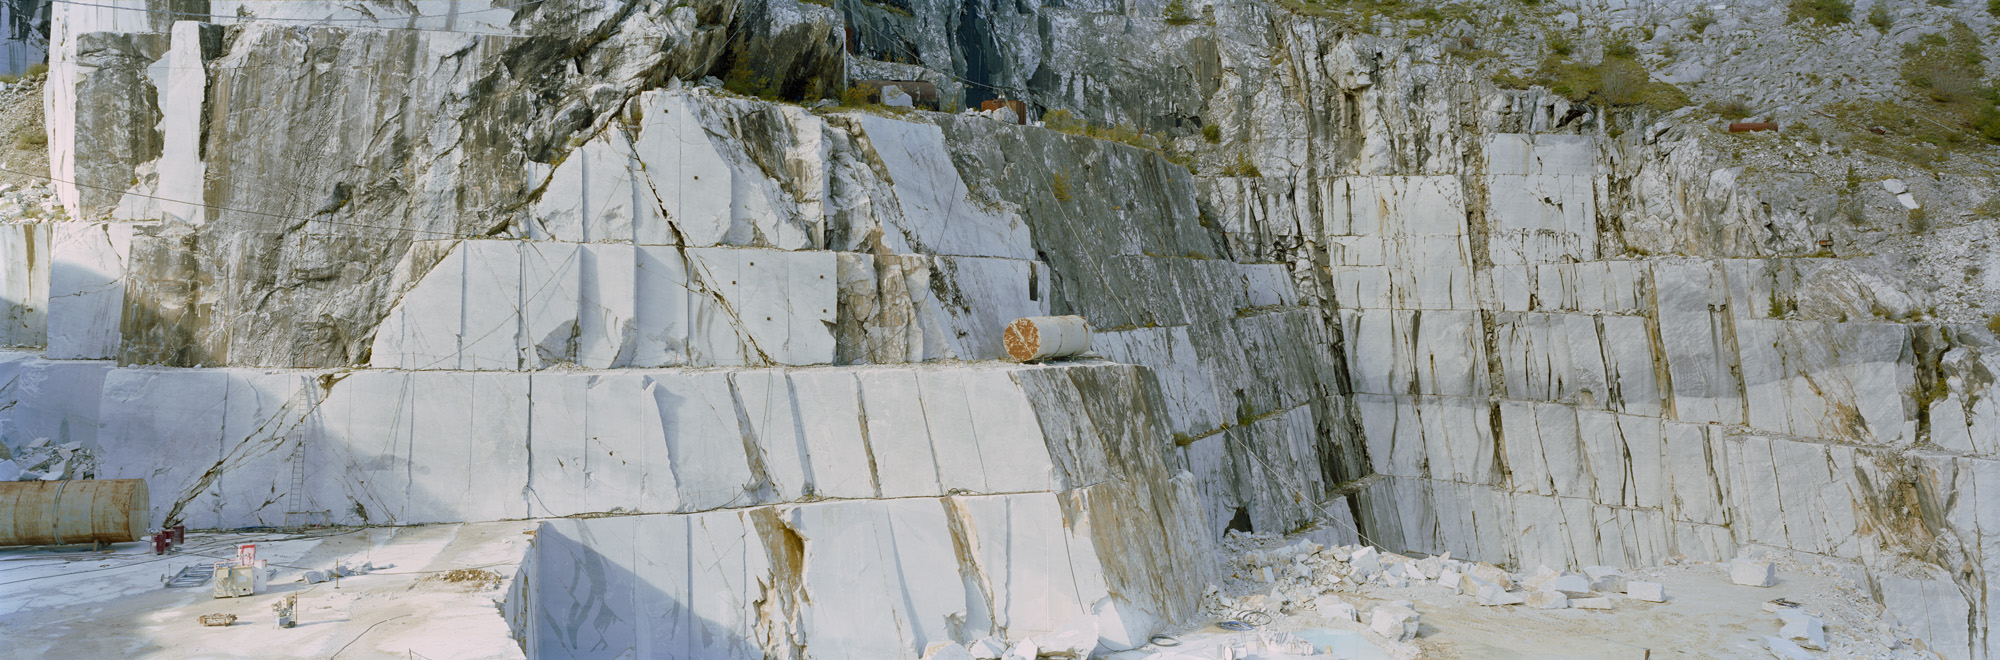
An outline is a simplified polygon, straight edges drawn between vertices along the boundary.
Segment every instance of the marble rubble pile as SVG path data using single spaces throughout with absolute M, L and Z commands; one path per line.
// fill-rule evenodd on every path
M 1694 649 L 1720 642 L 1732 648 L 1715 650 L 1717 657 L 1762 657 L 1765 648 L 1799 647 L 1806 657 L 1934 657 L 1911 647 L 1909 632 L 1883 620 L 1884 613 L 1828 563 L 1813 567 L 1787 562 L 1741 558 L 1726 562 L 1680 562 L 1669 566 L 1627 570 L 1597 565 L 1567 572 L 1544 567 L 1510 570 L 1485 562 L 1457 560 L 1445 555 L 1409 556 L 1359 544 L 1327 546 L 1300 535 L 1231 533 L 1222 544 L 1228 556 L 1220 581 L 1205 594 L 1204 615 L 1223 624 L 1174 631 L 1180 646 L 1160 645 L 1110 657 L 1119 660 L 1224 659 L 1232 644 L 1244 647 L 1235 657 L 1327 657 L 1325 646 L 1296 652 L 1261 645 L 1258 634 L 1279 642 L 1292 632 L 1328 640 L 1327 631 L 1360 633 L 1385 657 L 1421 657 L 1430 650 L 1449 649 L 1473 656 L 1527 646 L 1467 646 L 1496 627 L 1520 626 L 1524 641 L 1550 635 L 1547 657 L 1599 657 L 1600 652 L 1561 641 L 1573 637 L 1592 639 L 1618 629 L 1613 648 L 1680 644 Z M 1704 633 L 1689 629 L 1688 616 L 1744 619 L 1753 635 L 1743 636 L 1744 625 L 1720 625 Z M 1751 567 L 1772 584 L 1743 584 Z M 1237 622 L 1248 623 L 1250 633 L 1227 632 Z M 1781 643 L 1768 644 L 1759 628 Z
M 1211 611 L 1222 616 L 1256 612 L 1268 617 L 1307 612 L 1337 621 L 1360 621 L 1388 640 L 1406 642 L 1415 636 L 1416 613 L 1406 618 L 1392 608 L 1409 604 L 1363 611 L 1340 598 L 1339 594 L 1360 594 L 1382 588 L 1399 589 L 1430 584 L 1452 590 L 1464 604 L 1496 607 L 1515 605 L 1539 609 L 1613 609 L 1615 599 L 1663 602 L 1668 596 L 1659 583 L 1627 579 L 1617 568 L 1590 566 L 1582 572 L 1556 571 L 1543 565 L 1532 571 L 1511 572 L 1490 563 L 1455 560 L 1445 554 L 1416 559 L 1362 544 L 1328 547 L 1304 540 L 1269 551 L 1249 551 L 1224 568 L 1258 592 L 1233 598 L 1219 591 L 1212 594 Z
M 1110 649 L 1192 616 L 1222 529 L 1315 530 L 1327 546 L 1257 567 L 1274 584 L 1447 584 L 1465 601 L 1500 607 L 1614 608 L 1624 600 L 1674 598 L 1617 570 L 1765 550 L 1835 559 L 1948 658 L 1985 658 L 2000 494 L 2000 344 L 1982 324 L 1923 319 L 1925 293 L 1848 248 L 1860 240 L 1815 182 L 1736 166 L 1696 121 L 1583 106 L 1541 90 L 1501 90 L 1432 40 L 1356 34 L 1259 2 L 1198 4 L 1195 24 L 1165 21 L 1143 3 L 969 12 L 943 2 L 811 4 L 786 0 L 418 6 L 374 14 L 336 3 L 210 2 L 209 21 L 168 0 L 145 0 L 155 10 L 55 5 L 46 116 L 58 213 L 0 223 L 0 370 L 0 446 L 93 455 L 97 477 L 148 477 L 160 520 L 209 527 L 277 525 L 306 510 L 349 525 L 575 516 L 545 523 L 507 613 L 525 648 L 548 658 L 659 654 L 919 658 L 941 643 L 1010 653 L 1089 625 Z M 883 114 L 812 104 L 855 79 L 925 80 L 968 104 L 997 86 L 1034 90 L 1032 107 L 1147 129 L 1182 157 L 948 112 Z M 1032 367 L 992 365 L 1006 321 L 1052 313 L 1088 317 L 1096 360 Z M 1887 173 L 1901 187 L 1844 191 L 1873 214 L 1917 193 L 1934 209 L 1955 199 L 1917 176 Z M 761 77 L 786 104 L 721 91 Z M 1236 606 L 1299 607 L 1325 595 L 1299 591 Z M 1399 639 L 1410 618 L 1354 611 Z M 1518 576 L 1492 566 L 1554 566 Z
M 0 448 L 8 454 L 0 460 L 0 481 L 15 481 L 77 479 L 93 478 L 95 471 L 95 452 L 76 441 L 53 445 L 48 438 L 36 438 L 13 450 Z

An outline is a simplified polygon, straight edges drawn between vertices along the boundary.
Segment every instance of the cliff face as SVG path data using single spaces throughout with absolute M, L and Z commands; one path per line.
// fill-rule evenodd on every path
M 1381 19 L 1370 36 L 1353 34 L 1351 16 L 1308 18 L 1252 5 L 1193 6 L 1190 26 L 1162 20 L 1162 6 L 1041 11 L 1041 39 L 1021 39 L 1010 18 L 977 27 L 1009 45 L 1002 72 L 981 79 L 1051 107 L 1158 131 L 1199 166 L 1204 211 L 1222 227 L 1233 259 L 1289 264 L 1304 298 L 1336 314 L 1356 435 L 1365 439 L 1373 479 L 1357 489 L 1362 534 L 1385 546 L 1547 566 L 1725 558 L 1745 549 L 1777 549 L 1836 561 L 1946 657 L 1985 657 L 1994 524 L 1982 521 L 1995 427 L 1991 279 L 1990 146 L 1912 158 L 1891 151 L 1897 131 L 1856 125 L 1851 102 L 1905 102 L 1895 68 L 1852 68 L 1861 51 L 1892 50 L 1967 23 L 1989 33 L 1994 20 L 1980 13 L 1891 6 L 1895 27 L 1787 25 L 1782 5 L 1731 5 L 1706 32 L 1686 18 L 1615 5 L 1492 10 L 1483 24 Z M 1566 38 L 1599 52 L 1643 25 L 1638 57 L 1700 98 L 1747 101 L 1746 111 L 1789 125 L 1783 134 L 1727 135 L 1704 110 L 1583 105 L 1543 90 L 1503 90 L 1489 80 L 1550 53 L 1539 46 Z M 1567 30 L 1507 30 L 1516 16 Z M 970 78 L 972 69 L 940 56 L 923 61 Z
M 637 517 L 549 522 L 512 614 L 526 649 L 552 657 L 709 644 L 711 653 L 783 656 L 850 648 L 856 657 L 917 657 L 934 641 L 1045 634 L 1084 616 L 1115 647 L 1191 614 L 1211 573 L 1208 541 L 1234 525 L 1526 566 L 1647 565 L 1769 549 L 1837 563 L 1946 658 L 1988 658 L 1989 566 L 2000 565 L 2000 409 L 1993 404 L 1995 221 L 1969 183 L 1993 173 L 1991 146 L 1941 154 L 1928 172 L 1873 151 L 1836 104 L 1895 84 L 1876 71 L 1845 87 L 1786 83 L 1749 110 L 1815 130 L 1731 136 L 1705 111 L 1502 88 L 1568 26 L 1589 53 L 1644 25 L 1633 56 L 1704 101 L 1777 77 L 1699 52 L 1797 40 L 1807 54 L 1914 42 L 1960 13 L 1911 14 L 1901 33 L 1809 32 L 1766 5 L 1739 7 L 1704 29 L 1618 5 L 1495 9 L 1493 22 L 1314 14 L 1314 6 L 865 2 L 569 3 L 419 12 L 290 2 L 148 2 L 145 11 L 60 5 L 47 97 L 53 178 L 69 219 L 0 226 L 11 325 L 0 436 L 11 450 L 42 437 L 91 449 L 96 477 L 148 477 L 160 520 L 227 528 L 320 516 L 338 523 L 394 524 L 618 513 Z M 961 115 L 819 105 L 858 78 L 923 78 L 968 104 L 1003 93 L 1140 147 Z M 1006 321 L 1046 313 L 1088 317 L 1098 360 L 1027 368 L 992 366 Z M 726 562 L 740 577 L 713 603 L 684 562 Z M 682 617 L 661 630 L 630 623 L 632 608 Z M 898 567 L 895 576 L 833 574 L 856 561 Z M 605 553 L 626 539 L 648 539 L 659 556 Z

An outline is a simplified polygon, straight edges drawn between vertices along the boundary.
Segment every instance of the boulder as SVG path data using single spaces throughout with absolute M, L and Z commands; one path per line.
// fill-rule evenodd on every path
M 1001 656 L 999 660 L 1036 660 L 1039 655 L 1039 649 L 1033 640 L 1024 640 L 1016 644 Z
M 1556 591 L 1534 591 L 1526 594 L 1524 598 L 1525 604 L 1536 609 L 1564 609 L 1569 607 L 1569 602 L 1566 596 Z
M 1349 564 L 1359 577 L 1364 578 L 1380 570 L 1382 566 L 1380 553 L 1374 547 L 1364 547 L 1350 555 Z
M 1351 604 L 1345 603 L 1337 597 L 1330 595 L 1321 595 L 1312 600 L 1314 609 L 1319 616 L 1330 620 L 1351 622 L 1357 620 L 1357 609 Z
M 1813 660 L 1814 656 L 1799 646 L 1785 639 L 1768 635 L 1764 637 L 1768 648 L 1774 655 L 1786 660 Z
M 1608 576 L 1617 576 L 1622 575 L 1622 571 L 1618 568 L 1603 566 L 1587 566 L 1580 571 L 1593 582 Z
M 967 647 L 970 654 L 975 660 L 997 660 L 1007 653 L 1008 646 L 1004 639 L 994 636 L 987 636 L 971 643 Z
M 1824 649 L 1826 644 L 1823 621 L 1818 617 L 1807 614 L 1796 608 L 1786 608 L 1778 611 L 1778 615 L 1783 623 L 1780 634 L 1784 638 L 1791 640 L 1800 640 L 1799 645 L 1812 649 Z
M 1652 602 L 1666 602 L 1666 596 L 1664 586 L 1660 583 L 1640 581 L 1631 581 L 1626 584 L 1626 595 L 1634 599 Z
M 942 642 L 931 646 L 923 656 L 924 660 L 976 660 L 970 651 L 963 646 L 954 643 Z
M 900 87 L 895 85 L 884 85 L 881 89 L 881 102 L 883 106 L 909 108 L 914 106 L 914 98 Z
M 1544 581 L 1539 587 L 1539 591 L 1550 592 L 1558 592 L 1566 594 L 1579 593 L 1588 593 L 1592 591 L 1590 581 L 1584 576 L 1572 573 L 1565 573 Z
M 1775 565 L 1771 562 L 1739 558 L 1732 561 L 1729 567 L 1729 572 L 1732 582 L 1738 585 L 1761 587 L 1772 587 L 1775 583 Z
M 1544 584 L 1560 575 L 1560 573 L 1546 566 L 1539 566 L 1533 573 L 1517 581 L 1523 588 L 1533 591 L 1544 590 Z
M 1472 567 L 1468 573 L 1473 576 L 1504 588 L 1510 588 L 1514 586 L 1512 576 L 1504 570 L 1490 563 L 1480 562 Z
M 1592 597 L 1576 599 L 1570 601 L 1570 607 L 1577 609 L 1604 610 L 1614 609 L 1611 599 L 1607 597 Z
M 1460 575 L 1453 585 L 1459 594 L 1464 595 L 1477 596 L 1485 588 L 1498 586 L 1491 582 L 1471 575 Z
M 1520 594 L 1508 591 L 1496 585 L 1488 584 L 1479 588 L 1477 596 L 1482 605 L 1499 606 L 1521 604 L 1525 602 L 1525 598 Z
M 1370 629 L 1383 637 L 1400 642 L 1406 642 L 1415 637 L 1419 626 L 1419 614 L 1411 608 L 1402 606 L 1393 606 L 1389 607 L 1378 607 L 1371 611 Z
M 1595 591 L 1609 593 L 1619 593 L 1624 592 L 1627 580 L 1623 575 L 1621 571 L 1615 568 L 1600 566 L 1591 566 L 1583 569 L 1585 576 L 1589 578 L 1591 589 Z

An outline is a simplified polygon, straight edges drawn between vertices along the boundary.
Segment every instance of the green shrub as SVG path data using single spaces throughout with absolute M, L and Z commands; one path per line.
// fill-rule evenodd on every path
M 1790 0 L 1788 8 L 1788 22 L 1804 22 L 1809 21 L 1824 26 L 1833 26 L 1851 22 L 1852 3 L 1848 0 Z
M 1715 22 L 1715 17 L 1712 11 L 1706 8 L 1702 8 L 1690 14 L 1689 28 L 1696 34 L 1703 34 L 1707 28 Z M 1999 3 L 2000 0 L 1993 0 Z
M 26 76 L 29 77 L 41 76 L 47 73 L 48 69 L 48 65 L 39 63 L 30 66 L 26 71 Z
M 1891 27 L 1893 23 L 1885 2 L 1877 2 L 1871 9 L 1867 21 L 1879 30 L 1885 32 Z M 2000 0 L 1993 0 L 1996 2 L 2000 2 Z
M 1978 34 L 1962 23 L 1956 22 L 1946 32 L 1927 34 L 1904 46 L 1899 70 L 1905 82 L 1922 91 L 1933 100 L 1944 103 L 1970 101 L 1985 96 L 1983 45 Z
M 1642 103 L 1650 77 L 1643 67 L 1628 59 L 1607 59 L 1597 67 L 1598 83 L 1598 95 L 1604 102 L 1614 105 L 1636 105 Z
M 1594 66 L 1550 56 L 1543 61 L 1533 82 L 1576 102 L 1621 106 L 1644 106 L 1660 111 L 1668 111 L 1689 105 L 1689 101 L 1684 92 L 1669 84 L 1653 81 L 1644 67 L 1634 60 L 1608 57 Z
M 1526 90 L 1538 83 L 1534 81 L 1527 79 L 1508 71 L 1503 71 L 1492 75 L 1493 82 L 1502 89 Z
M 1221 172 L 1222 176 L 1231 177 L 1261 177 L 1261 172 L 1246 154 L 1238 154 L 1235 160 L 1227 164 Z
M 1051 186 L 1054 197 L 1059 201 L 1068 201 L 1073 198 L 1069 189 L 1066 172 L 1056 172 L 1052 177 Z
M 1221 132 L 1219 124 L 1209 123 L 1204 126 L 1202 130 L 1202 135 L 1205 141 L 1211 144 L 1216 144 L 1221 142 Z
M 1555 55 L 1566 57 L 1572 54 L 1574 50 L 1574 44 L 1568 36 L 1561 34 L 1551 34 L 1547 40 L 1547 44 L 1550 51 Z
M 1081 134 L 1086 126 L 1085 122 L 1066 109 L 1055 109 L 1044 113 L 1041 118 L 1046 128 L 1066 133 Z
M 1634 59 L 1638 54 L 1638 50 L 1630 40 L 1622 36 L 1616 36 L 1605 45 L 1605 55 L 1612 58 L 1627 59 Z
M 1987 0 L 1986 8 L 1988 13 L 1996 17 L 2000 17 L 2000 0 Z
M 866 87 L 856 85 L 849 87 L 841 92 L 839 100 L 842 106 L 857 107 L 869 105 L 870 90 Z
M 723 77 L 724 89 L 742 95 L 774 100 L 779 96 L 778 85 L 770 78 L 759 74 L 744 62 L 739 62 Z
M 2000 314 L 1994 314 L 1989 320 L 1987 327 L 1989 331 L 1997 335 L 2000 335 Z
M 1170 25 L 1186 25 L 1196 22 L 1196 18 L 1190 14 L 1185 0 L 1170 0 L 1163 11 L 1163 19 Z
M 1043 127 L 1060 132 L 1097 139 L 1119 142 L 1138 148 L 1155 151 L 1161 151 L 1163 146 L 1159 138 L 1126 124 L 1121 124 L 1107 127 L 1095 125 L 1067 110 L 1057 109 L 1046 112 L 1042 115 Z
M 1731 101 L 1711 102 L 1704 107 L 1709 111 L 1725 119 L 1736 120 L 1750 116 L 1751 109 L 1743 102 L 1739 100 L 1729 100 Z
M 46 136 L 41 131 L 28 131 L 18 135 L 15 141 L 15 146 L 21 150 L 31 150 L 45 146 L 47 142 Z
M 1972 126 L 1981 136 L 2000 143 L 2000 108 L 1989 103 L 1978 111 L 1972 122 Z

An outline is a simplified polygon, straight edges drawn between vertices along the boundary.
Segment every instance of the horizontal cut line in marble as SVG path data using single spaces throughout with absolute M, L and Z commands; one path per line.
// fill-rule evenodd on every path
M 1191 435 L 1176 438 L 1176 442 L 1181 446 L 1187 446 L 1208 438 L 1225 433 L 1232 430 L 1248 427 L 1264 421 L 1282 417 L 1288 414 L 1301 410 L 1311 408 L 1312 403 L 1303 403 L 1297 405 L 1274 410 L 1252 417 L 1238 420 Z
M 586 372 L 284 371 L 237 369 L 133 369 L 87 364 L 37 362 L 41 370 L 87 369 L 103 379 L 75 385 L 100 393 L 102 433 L 95 443 L 107 449 L 101 471 L 154 478 L 196 525 L 272 524 L 262 491 L 280 492 L 293 459 L 314 465 L 305 497 L 342 520 L 401 523 L 527 518 L 600 512 L 608 501 L 638 512 L 694 511 L 792 501 L 938 495 L 950 492 L 1023 493 L 1131 484 L 1135 476 L 1112 470 L 1062 468 L 1045 457 L 1057 449 L 1036 425 L 1045 411 L 1030 402 L 1016 379 L 1025 373 L 1115 370 L 1145 379 L 1138 367 L 1105 362 L 1031 367 L 1011 364 L 739 370 L 670 369 Z M 170 438 L 219 436 L 225 439 L 207 459 L 183 460 Z M 1097 466 L 1104 439 L 1086 435 L 1062 451 Z M 513 502 L 477 497 L 475 490 L 516 483 L 523 497 Z M 895 467 L 895 457 L 923 453 L 931 476 Z M 885 466 L 881 483 L 864 485 L 863 453 Z M 845 431 L 808 419 L 842 419 L 856 424 Z M 470 464 L 457 452 L 474 445 L 485 447 Z M 863 398 L 877 414 L 856 415 Z M 463 479 L 465 493 L 450 488 Z
M 1804 443 L 1877 450 L 1908 451 L 1916 446 L 1909 443 L 1864 443 L 1824 437 L 1792 434 L 1748 425 L 1683 419 L 1625 412 L 1559 400 L 1533 399 L 1493 396 L 1429 394 L 1402 394 L 1371 392 L 1354 392 L 1353 397 L 1379 397 L 1397 400 L 1427 401 L 1434 400 L 1442 402 L 1461 401 L 1550 405 L 1571 408 L 1581 412 L 1610 414 L 1633 418 L 1658 420 L 1666 423 L 1711 427 L 1729 431 L 1732 436 L 1758 436 Z M 1926 453 L 1972 457 L 1992 456 L 1940 447 L 1925 446 Z

